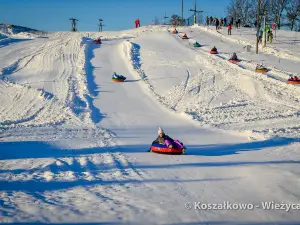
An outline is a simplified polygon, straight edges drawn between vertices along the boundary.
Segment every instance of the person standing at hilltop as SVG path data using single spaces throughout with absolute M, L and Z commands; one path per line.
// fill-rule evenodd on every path
M 140 26 L 140 21 L 141 20 L 137 19 L 135 21 L 135 28 L 141 27 Z
M 227 18 L 225 16 L 224 21 L 224 25 L 226 28 L 227 24 Z
M 219 20 L 216 18 L 215 24 L 216 28 L 217 31 L 219 27 Z
M 233 24 L 229 23 L 228 28 L 228 35 L 231 35 L 232 25 Z

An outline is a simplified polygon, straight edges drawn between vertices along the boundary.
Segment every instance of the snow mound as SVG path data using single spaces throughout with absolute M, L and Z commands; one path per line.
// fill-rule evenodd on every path
M 25 27 L 14 25 L 12 25 L 0 24 L 0 33 L 4 34 L 11 37 L 22 38 L 32 38 L 39 37 L 46 34 L 46 32 L 33 29 Z

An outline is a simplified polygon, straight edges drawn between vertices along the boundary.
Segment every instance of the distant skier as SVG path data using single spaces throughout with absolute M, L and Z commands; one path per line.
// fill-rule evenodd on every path
M 273 32 L 271 31 L 269 31 L 269 40 L 271 44 L 273 40 Z
M 231 35 L 232 26 L 231 22 L 228 26 L 228 35 Z
M 140 26 L 140 21 L 141 20 L 137 19 L 135 21 L 135 28 L 141 27 Z
M 240 29 L 241 24 L 241 20 L 240 17 L 237 21 L 238 27 L 236 27 Z
M 116 74 L 116 72 L 114 72 L 112 78 L 117 79 L 121 78 L 119 76 L 119 75 Z
M 267 25 L 265 30 L 266 30 L 267 37 L 267 41 L 269 41 L 269 35 L 271 30 L 269 25 Z
M 259 43 L 262 43 L 263 29 L 261 29 L 258 34 Z
M 216 28 L 217 31 L 219 28 L 219 20 L 216 18 L 215 24 Z
M 238 60 L 237 53 L 236 55 L 235 51 L 230 59 L 231 60 Z
M 210 20 L 210 26 L 214 25 L 213 24 L 213 17 L 211 15 Z
M 256 29 L 257 27 L 257 20 L 255 20 L 254 25 Z
M 223 24 L 223 18 L 221 17 L 219 21 L 220 23 L 219 22 L 220 28 Z

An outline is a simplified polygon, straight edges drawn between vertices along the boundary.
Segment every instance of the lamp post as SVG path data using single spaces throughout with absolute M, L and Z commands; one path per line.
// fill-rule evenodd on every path
M 182 20 L 184 20 L 184 0 L 182 0 Z
M 166 16 L 166 12 L 164 18 L 163 16 L 165 25 L 167 24 L 166 21 L 167 18 L 170 18 Z

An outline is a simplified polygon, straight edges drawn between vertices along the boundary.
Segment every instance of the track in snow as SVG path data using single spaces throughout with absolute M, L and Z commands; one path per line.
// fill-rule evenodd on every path
M 67 49 L 72 48 L 74 52 L 62 54 L 61 64 L 67 74 L 59 73 L 61 77 L 70 76 L 76 84 L 81 78 L 87 81 L 78 90 L 71 85 L 66 93 L 53 91 L 53 97 L 67 101 L 69 94 L 81 96 L 88 110 L 87 118 L 78 114 L 72 116 L 77 122 L 71 121 L 69 126 L 30 127 L 19 129 L 7 129 L 0 135 L 7 141 L 0 143 L 1 152 L 0 183 L 0 197 L 1 222 L 48 223 L 89 223 L 198 224 L 258 224 L 281 223 L 283 217 L 293 222 L 299 220 L 299 212 L 269 211 L 260 210 L 236 211 L 185 210 L 184 206 L 185 202 L 219 203 L 223 202 L 259 204 L 263 200 L 281 202 L 284 198 L 293 203 L 299 199 L 298 176 L 299 172 L 298 165 L 297 139 L 288 138 L 265 140 L 249 141 L 244 134 L 235 135 L 210 129 L 204 129 L 185 114 L 179 114 L 169 109 L 177 110 L 184 107 L 201 110 L 202 106 L 217 107 L 218 113 L 236 108 L 243 107 L 247 102 L 237 104 L 220 106 L 219 102 L 227 102 L 234 94 L 245 95 L 236 88 L 241 84 L 231 80 L 229 74 L 224 74 L 218 65 L 215 70 L 208 65 L 215 60 L 228 71 L 234 68 L 209 56 L 190 49 L 165 33 L 158 32 L 153 28 L 145 32 L 141 28 L 109 38 L 99 48 L 91 45 L 84 55 L 78 45 L 87 34 L 76 36 L 73 41 L 65 45 Z M 177 156 L 160 155 L 147 152 L 150 144 L 157 135 L 157 126 L 162 126 L 169 135 L 184 142 L 188 146 L 187 155 Z M 65 49 L 55 43 L 52 51 L 46 48 L 40 52 L 41 59 L 30 50 L 24 50 L 25 55 L 35 55 L 22 70 L 26 71 L 35 59 L 46 67 L 56 60 L 54 56 Z M 260 95 L 264 90 L 257 82 L 252 80 L 250 89 L 245 89 L 251 98 L 255 98 L 257 87 Z M 111 83 L 111 75 L 114 71 L 127 77 L 127 83 Z M 57 33 L 53 37 L 57 43 L 64 43 L 64 34 Z M 202 118 L 210 114 L 202 110 L 200 115 Z M 85 38 L 83 43 L 90 43 L 91 39 Z M 76 68 L 68 68 L 74 61 Z M 247 79 L 253 79 L 252 74 L 247 74 Z M 73 70 L 81 73 L 72 76 Z M 135 37 L 127 41 L 128 36 Z

